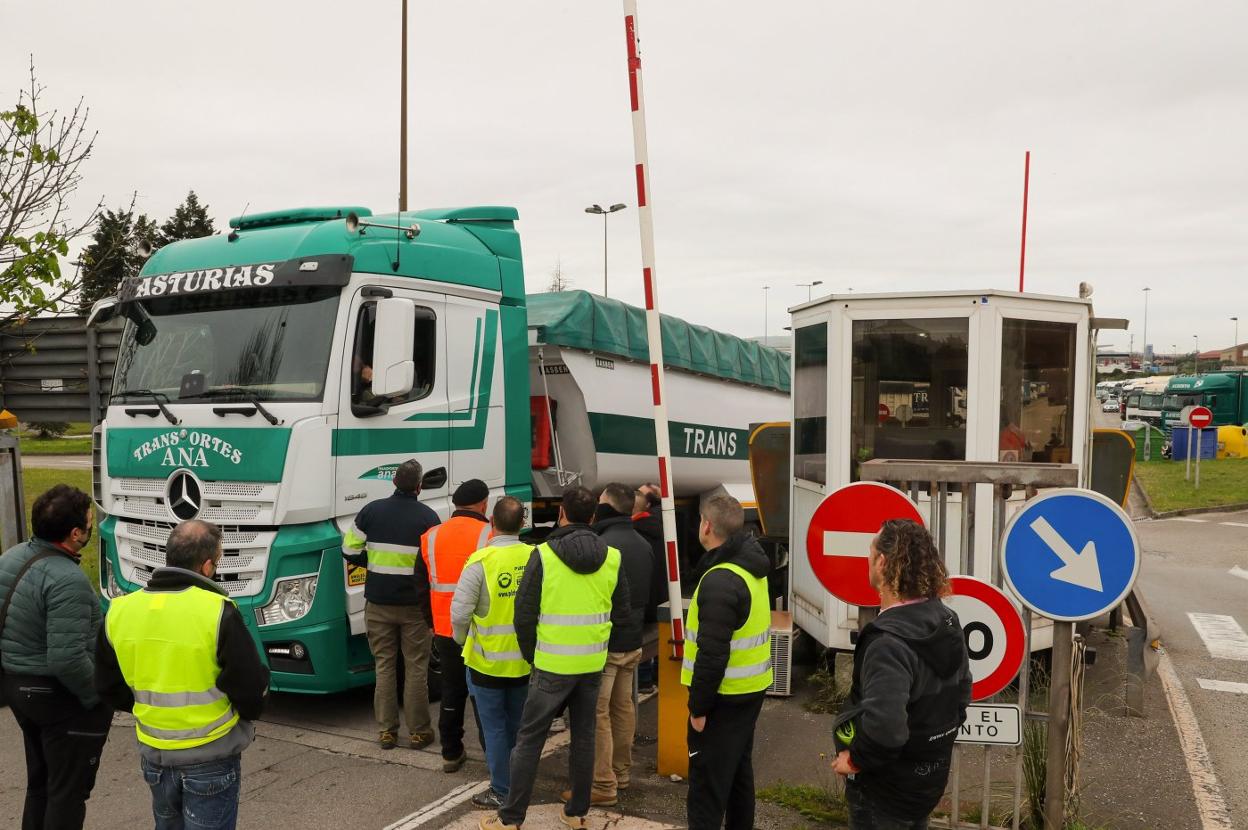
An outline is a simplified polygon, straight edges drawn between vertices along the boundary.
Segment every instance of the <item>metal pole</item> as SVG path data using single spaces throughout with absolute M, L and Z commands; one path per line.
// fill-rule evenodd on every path
M 399 212 L 407 211 L 408 205 L 407 181 L 408 177 L 407 156 L 407 42 L 408 22 L 408 0 L 402 0 L 401 47 L 401 114 L 399 176 Z
M 1019 285 L 1019 293 L 1024 292 L 1025 258 L 1029 183 L 1030 151 L 1025 151 L 1025 169 L 1023 203 L 1020 260 Z
M 656 271 L 653 220 L 649 196 L 648 156 L 641 60 L 637 44 L 637 0 L 623 0 L 625 20 L 627 59 L 635 157 L 635 167 L 649 354 L 651 362 L 653 407 L 662 505 L 662 517 L 667 559 L 668 587 L 672 632 L 672 656 L 677 660 L 683 658 L 683 614 L 678 553 L 668 417 L 664 394 L 665 378 L 658 298 L 658 280 Z
M 1147 336 L 1148 316 L 1148 299 L 1151 288 L 1145 287 L 1143 290 L 1145 297 L 1143 336 L 1143 351 L 1145 359 L 1144 375 L 1148 376 L 1147 361 L 1148 340 Z
M 1185 481 L 1191 480 L 1192 450 L 1192 428 L 1189 424 L 1187 428 L 1188 442 L 1185 473 Z
M 604 258 L 604 290 L 603 295 L 605 299 L 608 295 L 608 235 L 607 220 L 610 212 L 603 212 L 604 233 L 603 236 Z
M 1196 428 L 1195 433 L 1197 445 L 1195 456 L 1195 468 L 1194 481 L 1195 489 L 1199 489 L 1200 481 L 1200 470 L 1201 452 L 1203 448 L 1203 429 Z
M 1053 627 L 1052 667 L 1046 753 L 1045 830 L 1063 830 L 1065 809 L 1065 769 L 1067 734 L 1069 730 L 1071 669 L 1073 623 L 1055 620 Z
M 1021 814 L 1020 802 L 1022 797 L 1023 783 L 1023 770 L 1025 751 L 1025 734 L 1029 704 L 1032 627 L 1031 611 L 1024 606 L 1022 613 L 1025 641 L 1024 657 L 1019 677 L 1019 703 L 1021 714 L 1020 728 L 1024 730 L 1024 745 L 1019 747 L 1015 754 L 1015 776 L 1013 794 L 1013 817 L 1010 830 L 1019 830 Z M 996 552 L 996 542 L 994 542 L 994 559 Z
M 764 345 L 768 345 L 767 341 L 769 333 L 768 324 L 769 326 L 769 307 L 768 303 L 769 295 L 769 286 L 763 286 L 764 294 Z

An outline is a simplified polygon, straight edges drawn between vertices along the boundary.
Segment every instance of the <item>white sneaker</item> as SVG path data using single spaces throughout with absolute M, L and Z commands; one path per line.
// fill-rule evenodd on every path
M 563 732 L 568 729 L 565 717 L 559 716 L 552 720 L 549 732 L 553 734 Z

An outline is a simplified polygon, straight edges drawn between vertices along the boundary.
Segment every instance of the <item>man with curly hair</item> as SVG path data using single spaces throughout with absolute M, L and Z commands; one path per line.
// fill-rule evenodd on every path
M 961 625 L 955 613 L 940 601 L 949 592 L 945 564 L 928 531 L 911 520 L 889 520 L 872 541 L 869 558 L 871 584 L 882 597 L 879 616 L 863 628 L 856 643 L 851 694 L 848 705 L 835 721 L 836 772 L 845 776 L 851 830 L 926 830 L 930 813 L 941 799 L 948 779 L 953 746 L 970 700 L 972 680 Z

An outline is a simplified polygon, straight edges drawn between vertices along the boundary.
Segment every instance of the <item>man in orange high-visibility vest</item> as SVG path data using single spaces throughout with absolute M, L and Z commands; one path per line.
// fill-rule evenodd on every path
M 439 730 L 444 772 L 457 772 L 467 759 L 464 744 L 464 710 L 469 700 L 462 649 L 454 640 L 451 613 L 452 598 L 467 560 L 475 552 L 485 547 L 491 536 L 491 527 L 485 516 L 489 495 L 489 487 L 480 479 L 469 479 L 460 484 L 451 497 L 456 510 L 447 521 L 429 530 L 422 536 L 420 548 L 429 576 L 434 633 L 434 647 L 438 656 L 441 679 Z

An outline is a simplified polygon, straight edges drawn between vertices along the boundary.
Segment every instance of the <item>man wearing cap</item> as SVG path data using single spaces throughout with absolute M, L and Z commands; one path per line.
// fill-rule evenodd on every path
M 440 717 L 438 725 L 444 772 L 456 772 L 462 767 L 467 757 L 464 745 L 464 710 L 469 700 L 465 667 L 461 647 L 455 643 L 451 612 L 455 590 L 467 561 L 473 553 L 485 547 L 491 536 L 491 527 L 485 516 L 489 497 L 489 487 L 480 479 L 467 479 L 451 495 L 455 510 L 447 521 L 427 531 L 421 539 L 421 553 L 428 572 L 434 632 L 434 647 L 438 656 L 441 679 Z M 477 717 L 479 736 L 482 731 Z

